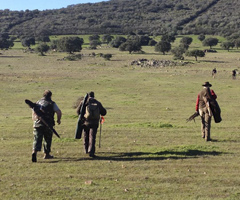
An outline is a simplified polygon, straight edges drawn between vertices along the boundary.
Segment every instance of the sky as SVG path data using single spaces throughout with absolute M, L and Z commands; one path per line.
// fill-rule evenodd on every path
M 64 8 L 67 7 L 69 5 L 85 3 L 95 3 L 100 2 L 107 1 L 109 0 L 0 0 L 0 10 L 8 9 L 14 11 L 18 11 L 23 10 L 24 12 L 27 8 L 29 10 L 33 10 L 37 9 L 39 10 L 54 9 Z

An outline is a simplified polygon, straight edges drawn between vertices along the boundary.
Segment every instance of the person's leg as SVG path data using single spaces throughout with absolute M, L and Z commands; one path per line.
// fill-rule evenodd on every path
M 205 116 L 205 135 L 206 133 L 205 138 L 206 141 L 210 141 L 211 139 L 210 135 L 211 123 L 211 118 L 207 113 Z
M 89 146 L 88 150 L 90 158 L 91 157 L 95 157 L 95 145 L 96 141 L 97 127 L 92 127 L 94 128 L 90 128 L 89 135 Z
M 44 159 L 50 159 L 54 157 L 51 154 L 50 156 L 52 141 L 53 134 L 52 132 L 49 128 L 45 127 L 44 128 L 44 146 L 43 144 L 44 148 Z
M 87 127 L 84 127 L 84 150 L 86 154 L 90 152 L 88 152 L 89 144 L 89 130 L 91 130 Z
M 201 117 L 201 128 L 202 138 L 205 138 L 205 114 L 203 113 Z
M 42 127 L 36 127 L 38 128 L 34 128 L 33 131 L 34 139 L 33 143 L 32 158 L 32 162 L 37 162 L 37 152 L 40 151 L 41 151 L 43 136 L 43 134 Z

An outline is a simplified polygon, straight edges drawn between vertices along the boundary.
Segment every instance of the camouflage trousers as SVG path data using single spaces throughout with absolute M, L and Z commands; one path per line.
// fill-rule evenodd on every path
M 45 126 L 40 126 L 42 127 L 35 127 L 33 131 L 34 138 L 33 145 L 33 150 L 36 151 L 41 151 L 42 146 L 42 142 L 43 142 L 44 152 L 45 153 L 50 153 L 51 151 L 52 138 L 53 134 L 51 130 Z M 44 143 L 43 140 L 43 138 L 44 139 Z

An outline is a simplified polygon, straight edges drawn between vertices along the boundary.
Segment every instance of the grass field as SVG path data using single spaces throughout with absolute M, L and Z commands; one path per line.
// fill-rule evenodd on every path
M 172 60 L 172 55 L 168 54 L 164 56 L 155 52 L 151 47 L 144 47 L 145 54 L 130 54 L 113 49 L 104 47 L 97 50 L 82 49 L 83 54 L 96 53 L 112 53 L 113 57 L 109 62 L 99 57 L 83 57 L 81 61 L 60 61 L 67 53 L 49 53 L 45 56 L 39 56 L 33 53 L 24 53 L 19 49 L 4 51 L 0 57 L 0 92 L 1 96 L 0 107 L 0 125 L 1 129 L 0 146 L 0 193 L 1 199 L 40 199 L 83 199 L 87 200 L 118 199 L 145 199 L 150 200 L 163 199 L 178 200 L 191 199 L 208 200 L 217 199 L 236 200 L 240 198 L 239 158 L 240 146 L 239 124 L 240 118 L 239 109 L 239 77 L 233 81 L 231 77 L 231 71 L 239 68 L 240 55 L 238 51 L 223 51 L 216 47 L 218 53 L 208 53 L 196 63 L 192 57 L 184 59 L 192 63 L 184 66 L 157 68 L 146 68 L 130 65 L 131 61 L 141 58 L 164 60 Z M 51 160 L 43 160 L 41 151 L 38 155 L 38 163 L 31 163 L 31 156 L 33 136 L 32 131 L 31 111 L 24 102 L 25 98 L 35 101 L 41 98 L 44 89 L 50 89 L 53 93 L 53 99 L 61 109 L 63 113 L 62 124 L 55 127 L 62 138 L 53 137 L 52 152 L 56 159 Z M 75 140 L 74 135 L 77 119 L 76 112 L 73 106 L 78 97 L 84 96 L 88 91 L 94 91 L 97 98 L 108 111 L 102 129 L 101 149 L 97 141 L 96 159 L 92 159 L 84 154 L 82 140 Z M 206 80 L 213 84 L 212 88 L 218 96 L 218 102 L 221 107 L 223 121 L 219 124 L 212 123 L 212 136 L 213 142 L 206 142 L 201 138 L 200 125 L 200 118 L 196 118 L 196 123 L 192 122 L 186 123 L 186 119 L 195 111 L 195 103 L 197 95 Z M 211 78 L 211 71 L 215 66 L 218 71 L 216 78 Z M 199 43 L 195 42 L 194 48 Z

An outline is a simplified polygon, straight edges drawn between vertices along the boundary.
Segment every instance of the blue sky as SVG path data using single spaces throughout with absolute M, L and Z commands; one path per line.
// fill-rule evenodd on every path
M 21 10 L 25 11 L 27 9 L 32 10 L 39 9 L 37 10 L 55 9 L 64 8 L 68 6 L 68 5 L 84 3 L 95 3 L 105 1 L 109 1 L 107 0 L 0 0 L 0 10 L 2 10 L 7 9 L 20 11 Z

